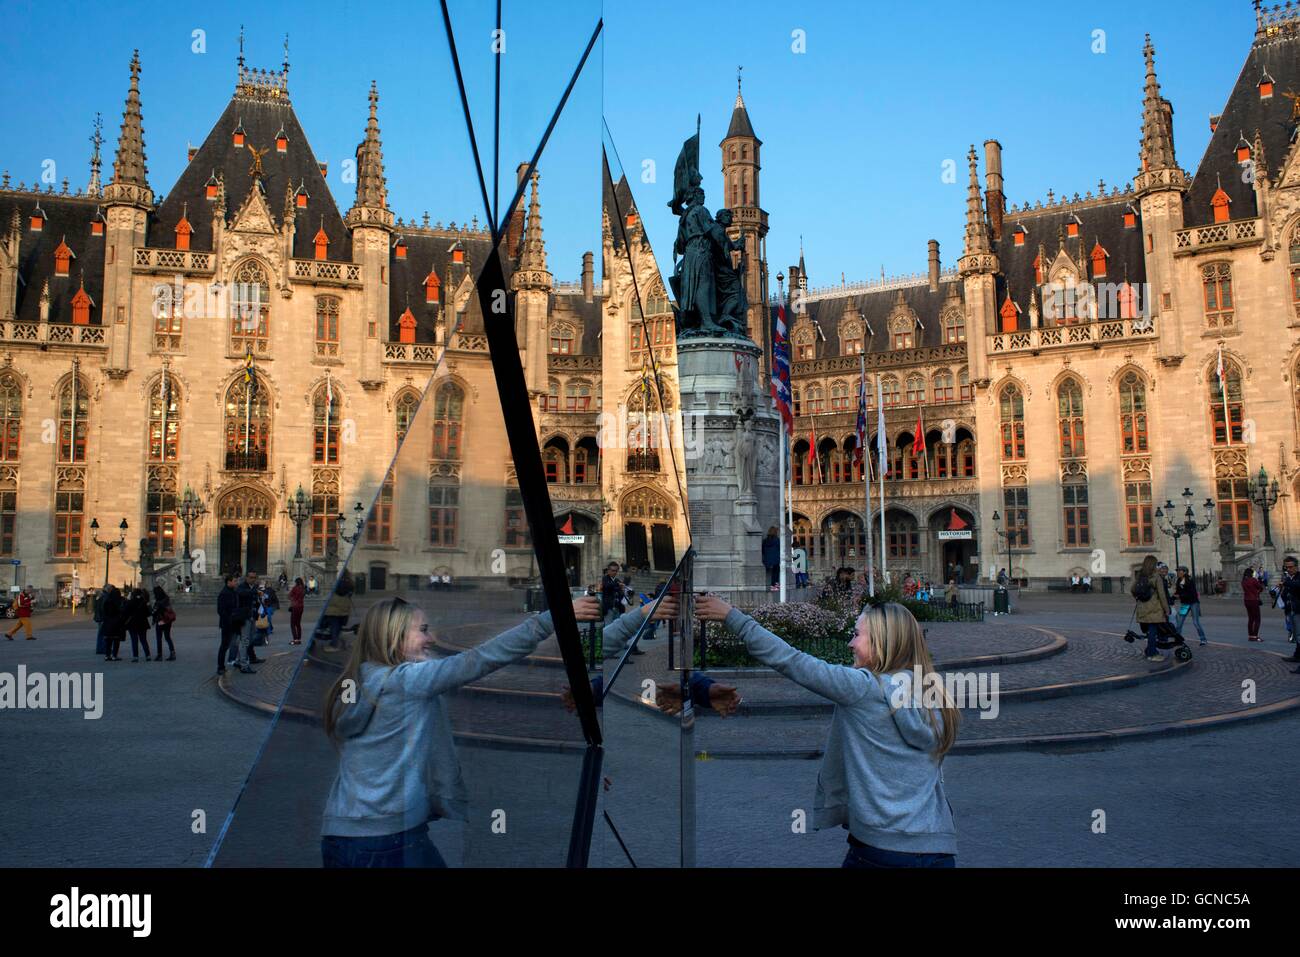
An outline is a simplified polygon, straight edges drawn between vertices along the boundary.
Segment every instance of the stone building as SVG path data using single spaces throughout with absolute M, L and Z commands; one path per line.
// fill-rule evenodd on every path
M 824 290 L 809 289 L 803 263 L 790 270 L 793 379 L 797 416 L 793 457 L 795 541 L 807 547 L 815 570 L 863 562 L 864 492 L 860 465 L 854 461 L 859 351 L 865 352 L 868 378 L 883 377 L 891 464 L 886 479 L 886 546 L 891 567 L 939 579 L 959 564 L 969 580 L 1007 566 L 1019 580 L 1052 585 L 1086 573 L 1108 586 L 1152 552 L 1175 559 L 1174 540 L 1158 528 L 1191 512 L 1207 529 L 1194 539 L 1196 568 L 1233 574 L 1245 564 L 1277 566 L 1279 551 L 1300 546 L 1298 377 L 1300 373 L 1300 99 L 1300 8 L 1291 5 L 1257 12 L 1257 30 L 1223 114 L 1209 118 L 1213 134 L 1194 176 L 1179 167 L 1174 145 L 1172 103 L 1161 93 L 1150 39 L 1144 51 L 1139 168 L 1130 185 L 1008 206 L 1000 143 L 986 142 L 983 191 L 974 148 L 970 151 L 964 247 L 955 272 L 941 272 L 933 242 L 928 275 Z M 1280 496 L 1268 517 L 1253 501 L 1262 468 Z M 927 436 L 924 457 L 912 455 L 918 415 Z M 968 543 L 943 533 L 964 523 L 975 531 Z M 1188 539 L 1181 538 L 1178 558 L 1189 565 Z M 879 535 L 879 501 L 873 494 L 872 523 Z M 874 440 L 874 394 L 868 415 Z M 1156 515 L 1172 499 L 1172 515 Z
M 187 489 L 206 511 L 189 529 L 197 573 L 240 568 L 269 573 L 332 575 L 356 514 L 367 518 L 351 566 L 374 588 L 406 587 L 433 575 L 533 578 L 536 566 L 514 474 L 474 280 L 492 245 L 485 228 L 399 219 L 390 208 L 374 86 L 355 158 L 355 196 L 343 213 L 290 103 L 287 61 L 279 72 L 249 69 L 240 55 L 234 96 L 163 201 L 156 198 L 147 175 L 139 54 L 131 59 L 129 87 L 110 178 L 101 184 L 98 133 L 88 187 L 79 191 L 12 187 L 6 173 L 0 198 L 0 557 L 21 563 L 20 579 L 45 588 L 75 578 L 88 586 L 133 576 L 144 549 L 167 576 L 185 573 L 183 505 Z M 504 265 L 517 308 L 518 339 L 554 494 L 556 524 L 584 539 L 567 552 L 573 583 L 593 582 L 609 557 L 652 572 L 670 572 L 685 541 L 677 429 L 658 436 L 634 422 L 674 405 L 671 313 L 625 182 L 617 184 L 623 220 L 611 226 L 607 208 L 601 280 L 586 253 L 579 283 L 558 284 L 548 269 L 538 177 L 535 173 L 506 230 Z M 662 401 L 640 387 L 646 348 L 628 263 L 642 259 L 642 295 L 665 382 Z M 93 540 L 116 541 L 125 520 L 124 545 L 108 556 Z

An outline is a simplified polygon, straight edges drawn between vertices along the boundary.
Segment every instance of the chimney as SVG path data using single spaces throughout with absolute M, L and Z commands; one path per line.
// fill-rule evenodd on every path
M 991 139 L 985 142 L 986 191 L 986 203 L 992 234 L 994 241 L 1000 241 L 1002 236 L 1005 202 L 1003 186 L 1001 143 Z
M 938 241 L 931 239 L 928 244 L 928 264 L 929 286 L 931 292 L 938 292 L 940 282 L 940 254 Z
M 524 194 L 521 193 L 519 202 L 511 213 L 506 232 L 505 254 L 513 259 L 518 257 L 522 243 L 525 224 L 524 203 Z M 523 182 L 528 168 L 528 163 L 520 163 L 517 168 L 517 186 Z
M 590 250 L 583 254 L 582 261 L 582 289 L 585 302 L 590 303 L 594 301 L 594 279 L 593 254 Z

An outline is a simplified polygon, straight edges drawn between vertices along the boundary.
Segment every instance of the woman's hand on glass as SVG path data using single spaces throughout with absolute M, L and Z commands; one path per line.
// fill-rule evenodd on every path
M 578 621 L 601 621 L 600 599 L 592 596 L 583 596 L 573 601 L 575 616 Z
M 732 609 L 731 605 L 716 595 L 703 594 L 697 597 L 694 604 L 694 615 L 698 620 L 723 622 Z
M 675 595 L 666 595 L 659 599 L 645 604 L 640 609 L 645 617 L 658 621 L 675 619 L 680 614 L 680 599 Z

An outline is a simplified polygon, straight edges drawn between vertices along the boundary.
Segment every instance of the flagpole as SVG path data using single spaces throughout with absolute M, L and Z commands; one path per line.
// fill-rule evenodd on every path
M 861 414 L 863 419 L 863 433 L 859 438 L 859 451 L 861 455 L 864 473 L 864 508 L 865 544 L 867 563 L 867 576 L 868 592 L 871 597 L 875 597 L 874 574 L 874 556 L 873 527 L 871 515 L 871 500 L 870 459 L 868 450 L 864 447 L 868 439 L 865 416 L 866 383 L 865 376 L 865 354 L 860 352 L 860 394 L 863 407 Z
M 1228 399 L 1222 352 L 1222 345 L 1219 349 L 1217 370 L 1221 392 L 1223 397 L 1223 404 L 1225 416 L 1225 431 L 1226 445 L 1232 446 L 1231 424 Z
M 785 518 L 787 502 L 785 478 L 787 460 L 784 421 L 781 421 L 782 436 L 778 444 L 779 448 L 779 468 L 778 472 L 780 488 L 780 506 L 779 510 L 780 524 L 779 551 L 780 556 L 779 569 L 779 599 L 781 603 L 785 603 L 787 599 L 787 584 L 788 530 Z
M 876 378 L 878 414 L 878 447 L 881 453 L 878 460 L 879 495 L 880 505 L 880 564 L 882 583 L 887 583 L 887 574 L 885 500 L 885 492 L 884 483 L 886 464 L 884 457 L 887 442 L 884 418 L 883 396 L 881 379 L 879 374 Z

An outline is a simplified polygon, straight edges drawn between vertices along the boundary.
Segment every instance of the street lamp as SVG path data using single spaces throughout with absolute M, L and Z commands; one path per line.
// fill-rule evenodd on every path
M 1214 520 L 1215 502 L 1207 498 L 1203 505 L 1206 515 L 1205 522 L 1196 522 L 1194 509 L 1191 503 L 1195 494 L 1186 486 L 1181 496 L 1185 504 L 1183 519 L 1180 523 L 1174 520 L 1175 504 L 1168 498 L 1163 510 L 1158 508 L 1155 513 L 1157 525 L 1161 532 L 1174 538 L 1175 544 L 1175 566 L 1179 565 L 1178 548 L 1178 540 L 1185 535 L 1188 539 L 1190 571 L 1194 581 L 1197 574 L 1195 561 L 1194 540 L 1196 535 L 1210 527 Z M 1167 519 L 1167 526 L 1160 524 L 1160 519 Z
M 183 523 L 185 531 L 184 552 L 184 559 L 188 566 L 191 561 L 191 526 L 207 513 L 206 507 L 199 496 L 187 485 L 184 491 L 181 501 L 178 506 L 178 514 Z
M 338 529 L 340 538 L 351 546 L 360 538 L 365 522 L 365 510 L 361 503 L 357 502 L 354 507 L 355 525 L 355 531 L 350 535 L 344 531 L 344 524 L 345 517 L 343 513 L 338 513 L 337 518 Z
M 296 544 L 295 559 L 301 559 L 301 533 L 303 525 L 310 520 L 312 512 L 312 501 L 300 484 L 294 494 L 289 500 L 287 509 L 290 520 L 294 523 L 296 531 Z
M 106 553 L 105 578 L 104 583 L 106 588 L 109 580 L 109 562 L 112 550 L 119 547 L 124 547 L 125 541 L 125 533 L 128 528 L 128 524 L 124 517 L 119 526 L 120 531 L 119 540 L 111 542 L 100 541 L 97 536 L 99 525 L 96 518 L 92 518 L 90 527 L 94 544 L 105 549 Z
M 1271 538 L 1271 527 L 1269 515 L 1272 508 L 1276 505 L 1280 492 L 1278 480 L 1274 479 L 1270 485 L 1266 469 L 1262 465 L 1257 477 L 1248 481 L 1248 496 L 1253 503 L 1261 508 L 1263 519 L 1263 524 L 1265 536 L 1264 547 L 1269 548 L 1273 546 Z
M 994 532 L 1006 543 L 1006 552 L 1007 564 L 1006 569 L 1008 577 L 1008 586 L 1011 580 L 1010 572 L 1012 568 L 1011 555 L 1011 535 L 1007 530 L 994 527 Z M 991 518 L 995 524 L 1003 520 L 999 513 L 996 509 Z

